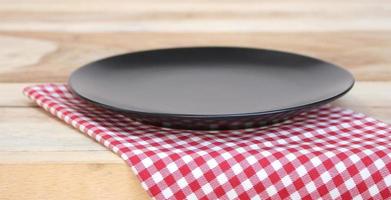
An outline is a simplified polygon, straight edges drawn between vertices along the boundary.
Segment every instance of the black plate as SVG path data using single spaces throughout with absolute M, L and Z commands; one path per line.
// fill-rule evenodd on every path
M 155 50 L 132 53 L 111 57 L 88 64 L 73 72 L 69 80 L 69 84 L 72 91 L 79 96 L 104 107 L 125 113 L 132 118 L 146 123 L 163 126 L 188 129 L 232 129 L 258 126 L 286 119 L 306 110 L 326 103 L 339 97 L 347 92 L 354 85 L 354 79 L 350 73 L 339 67 L 321 60 L 301 55 L 278 51 L 246 48 L 226 47 L 194 47 L 192 48 L 179 48 Z

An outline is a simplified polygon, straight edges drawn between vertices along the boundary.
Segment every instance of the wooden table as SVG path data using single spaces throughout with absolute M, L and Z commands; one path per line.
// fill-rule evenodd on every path
M 65 82 L 71 71 L 86 63 L 103 57 L 126 52 L 153 48 L 198 45 L 235 45 L 292 51 L 317 57 L 339 64 L 352 72 L 358 81 L 352 91 L 334 104 L 353 109 L 391 123 L 391 1 L 360 0 L 356 1 L 340 1 L 336 0 L 316 2 L 309 0 L 290 1 L 226 0 L 219 1 L 203 0 L 167 0 L 163 1 L 153 0 L 136 1 L 122 0 L 109 1 L 99 0 L 94 1 L 78 0 L 56 1 L 48 0 L 0 0 L 0 176 L 0 199 L 125 199 L 143 199 L 148 198 L 130 169 L 121 159 L 98 144 L 44 112 L 20 94 L 23 87 L 34 83 L 55 82 Z

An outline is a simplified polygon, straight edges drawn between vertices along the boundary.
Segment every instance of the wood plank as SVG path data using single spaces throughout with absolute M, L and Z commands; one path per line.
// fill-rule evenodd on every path
M 97 154 L 102 154 L 96 158 L 97 162 L 118 163 L 120 159 L 115 154 L 106 153 L 107 150 L 103 147 L 89 139 L 84 135 L 37 107 L 31 107 L 27 98 L 18 93 L 17 96 L 12 98 L 8 101 L 3 99 L 0 103 L 0 130 L 2 130 L 0 137 L 0 152 L 4 156 L 11 158 L 7 152 L 18 152 L 21 156 L 28 157 L 28 152 L 31 152 L 31 160 L 28 162 L 34 162 L 35 158 L 37 162 L 46 161 L 58 162 L 58 158 L 55 152 L 67 157 L 68 161 L 82 162 L 87 156 L 90 151 L 92 156 L 86 160 L 93 161 Z M 336 105 L 351 108 L 356 111 L 365 113 L 369 115 L 387 122 L 391 123 L 391 93 L 386 91 L 391 91 L 391 82 L 358 82 L 352 91 L 342 98 L 334 103 Z M 0 84 L 0 94 L 7 88 L 15 88 L 13 90 L 19 90 L 26 84 Z M 72 157 L 72 155 L 78 155 L 83 151 L 86 156 L 78 156 Z M 8 161 L 17 163 L 18 159 Z M 0 162 L 7 162 L 7 159 L 2 159 Z M 41 156 L 36 152 L 44 152 Z M 12 104 L 17 101 L 21 104 Z M 27 152 L 26 154 L 20 152 Z
M 354 1 L 341 1 L 335 0 L 316 2 L 309 0 L 287 1 L 280 0 L 276 1 L 256 1 L 252 0 L 232 1 L 210 1 L 202 0 L 202 3 L 193 0 L 187 1 L 171 0 L 162 2 L 155 0 L 148 0 L 140 2 L 134 0 L 128 1 L 121 0 L 107 1 L 100 0 L 74 1 L 62 1 L 38 0 L 32 1 L 22 0 L 17 3 L 7 0 L 1 0 L 0 15 L 1 19 L 0 30 L 15 31 L 43 31 L 66 32 L 88 32 L 151 31 L 188 32 L 200 32 L 231 31 L 238 32 L 271 31 L 313 31 L 370 30 L 391 30 L 390 11 L 391 5 L 389 1 L 378 1 L 362 0 L 358 2 Z
M 374 108 L 391 108 L 391 91 L 391 82 L 377 82 L 357 81 L 351 90 L 345 95 L 334 103 L 336 105 L 345 107 L 350 108 L 358 108 L 362 107 L 363 108 L 367 107 Z
M 67 151 L 105 151 L 104 147 L 97 144 L 73 128 L 64 124 L 63 122 L 47 113 L 40 108 L 18 107 L 10 108 L 0 107 L 0 128 L 1 132 L 0 137 L 0 152 L 5 151 L 9 152 L 16 151 L 58 151 L 62 152 Z
M 1 98 L 0 99 L 0 107 L 18 107 L 22 106 L 26 107 L 36 107 L 38 106 L 23 95 L 23 88 L 32 85 L 37 84 L 35 83 L 0 83 L 0 94 L 3 94 Z
M 391 81 L 357 81 L 351 91 L 341 99 L 337 101 L 338 105 L 349 107 L 391 107 L 391 88 Z M 0 83 L 0 94 L 7 94 L 0 98 L 0 107 L 35 107 L 37 106 L 27 98 L 22 93 L 23 88 L 27 86 L 41 83 Z
M 98 164 L 94 163 L 80 164 L 24 164 L 0 164 L 0 199 L 53 199 L 64 200 L 69 199 L 92 200 L 107 199 L 130 200 L 149 199 L 147 193 L 142 189 L 138 179 L 134 176 L 129 167 L 123 164 Z
M 340 65 L 352 72 L 357 80 L 380 81 L 386 81 L 391 80 L 391 55 L 391 31 L 382 32 L 378 31 L 374 32 L 338 32 L 312 33 L 306 32 L 294 33 L 290 32 L 258 33 L 86 33 L 82 34 L 66 33 L 22 32 L 0 32 L 0 41 L 6 42 L 8 46 L 17 46 L 12 48 L 3 48 L 0 52 L 0 62 L 5 66 L 0 69 L 0 82 L 65 82 L 72 71 L 84 64 L 100 58 L 126 52 L 157 48 L 164 48 L 180 46 L 243 46 L 290 51 L 320 58 Z M 31 49 L 41 49 L 43 50 L 26 53 L 26 48 Z
M 125 165 L 124 161 L 119 157 L 110 151 L 106 149 L 98 150 L 56 150 L 50 149 L 50 145 L 49 143 L 46 149 L 41 148 L 41 150 L 28 150 L 24 151 L 19 149 L 8 150 L 0 149 L 0 165 L 9 164 L 24 164 L 28 165 L 43 164 L 108 164 L 118 164 Z M 72 143 L 68 141 L 69 142 L 60 142 L 63 144 L 68 145 L 66 144 L 72 145 Z M 67 134 L 79 134 L 74 130 Z M 90 140 L 92 143 L 92 140 L 87 138 L 83 138 L 83 140 Z M 94 143 L 93 145 L 98 146 L 100 145 Z

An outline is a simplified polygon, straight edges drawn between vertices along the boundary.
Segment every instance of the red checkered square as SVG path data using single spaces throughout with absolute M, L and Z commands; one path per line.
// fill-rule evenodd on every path
M 136 122 L 121 114 L 95 106 L 72 95 L 64 84 L 45 84 L 25 88 L 24 93 L 47 111 L 73 126 L 113 151 L 126 161 L 140 180 L 143 186 L 154 199 L 320 199 L 391 199 L 391 126 L 369 117 L 338 107 L 326 106 L 304 113 L 290 120 L 276 124 L 252 129 L 221 131 L 208 131 L 178 130 L 147 125 Z

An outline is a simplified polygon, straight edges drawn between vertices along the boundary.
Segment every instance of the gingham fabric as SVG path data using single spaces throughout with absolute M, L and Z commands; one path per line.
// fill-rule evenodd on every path
M 64 84 L 45 84 L 25 88 L 24 93 L 47 111 L 79 130 L 116 153 L 125 160 L 140 180 L 143 187 L 154 199 L 352 199 L 391 199 L 391 126 L 369 117 L 338 107 L 326 106 L 313 110 L 281 123 L 259 128 L 224 131 L 197 131 L 177 130 L 146 125 L 133 121 L 122 115 L 93 105 L 73 96 Z

